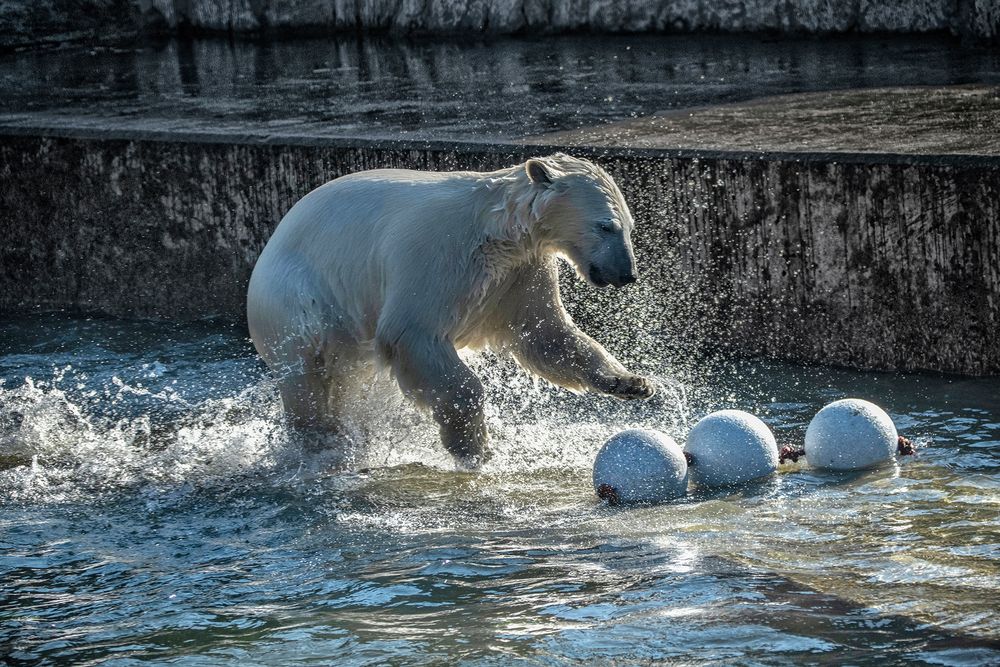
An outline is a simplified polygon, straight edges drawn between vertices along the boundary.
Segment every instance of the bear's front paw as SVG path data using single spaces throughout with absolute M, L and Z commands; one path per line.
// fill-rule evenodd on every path
M 468 472 L 478 471 L 481 467 L 492 459 L 492 451 L 488 449 L 484 449 L 479 454 L 468 454 L 455 456 L 456 468 L 461 471 Z
M 612 378 L 610 389 L 607 390 L 607 393 L 618 398 L 626 400 L 641 399 L 647 399 L 651 397 L 655 394 L 655 388 L 653 384 L 649 379 L 636 375 L 630 376 Z

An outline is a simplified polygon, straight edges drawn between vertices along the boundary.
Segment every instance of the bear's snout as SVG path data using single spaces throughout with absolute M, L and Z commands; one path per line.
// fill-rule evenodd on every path
M 637 277 L 636 272 L 632 271 L 612 277 L 605 274 L 603 270 L 595 265 L 591 265 L 588 270 L 588 276 L 591 283 L 600 288 L 611 286 L 618 288 L 628 285 L 637 281 Z
M 591 283 L 597 287 L 602 288 L 606 287 L 611 284 L 611 281 L 606 279 L 600 269 L 595 265 L 591 265 L 588 270 L 588 277 Z
M 607 282 L 617 288 L 621 288 L 626 286 L 637 281 L 637 277 L 634 273 L 630 273 L 619 276 L 617 279 L 613 279 Z

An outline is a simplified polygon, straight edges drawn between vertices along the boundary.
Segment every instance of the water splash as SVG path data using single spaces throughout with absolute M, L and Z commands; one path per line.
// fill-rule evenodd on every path
M 116 373 L 102 380 L 69 365 L 60 366 L 47 378 L 26 377 L 19 383 L 0 383 L 0 479 L 6 500 L 59 501 L 135 486 L 209 485 L 248 476 L 264 476 L 272 479 L 420 463 L 450 471 L 455 464 L 440 446 L 435 423 L 404 399 L 391 379 L 383 378 L 346 407 L 344 434 L 323 436 L 298 434 L 286 427 L 274 382 L 263 374 L 228 397 L 190 400 L 174 387 L 145 384 L 166 375 L 162 362 L 139 365 L 140 372 L 127 379 Z M 485 473 L 522 474 L 531 470 L 586 468 L 601 441 L 620 427 L 637 423 L 677 431 L 687 423 L 684 387 L 676 382 L 661 380 L 661 396 L 650 411 L 608 399 L 570 395 L 527 375 L 514 364 L 489 354 L 469 359 L 488 387 L 487 419 L 492 435 L 493 460 L 485 467 Z

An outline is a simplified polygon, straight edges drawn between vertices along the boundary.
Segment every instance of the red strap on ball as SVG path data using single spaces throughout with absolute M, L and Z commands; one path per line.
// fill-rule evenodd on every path
M 805 448 L 799 448 L 797 449 L 790 446 L 784 446 L 779 451 L 779 464 L 782 464 L 788 461 L 797 462 L 799 458 L 805 456 Z
M 783 464 L 788 461 L 797 462 L 799 458 L 805 456 L 805 448 L 794 448 L 790 446 L 784 446 L 779 451 L 779 463 Z M 897 453 L 902 456 L 911 455 L 915 455 L 917 449 L 915 444 L 910 440 L 903 436 L 898 436 L 897 447 Z
M 597 494 L 600 499 L 604 500 L 613 505 L 619 503 L 619 497 L 614 487 L 608 484 L 600 484 L 597 490 Z

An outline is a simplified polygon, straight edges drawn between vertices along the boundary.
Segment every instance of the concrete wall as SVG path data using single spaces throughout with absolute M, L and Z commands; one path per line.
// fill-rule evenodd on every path
M 567 279 L 567 300 L 576 314 L 610 337 L 637 329 L 670 339 L 688 351 L 715 345 L 745 354 L 856 367 L 930 369 L 976 374 L 1000 374 L 1000 165 L 996 159 L 777 155 L 651 151 L 632 153 L 612 150 L 597 158 L 619 181 L 638 221 L 636 244 L 643 279 L 636 292 L 598 292 Z M 244 139 L 168 136 L 161 138 L 17 136 L 8 131 L 0 139 L 0 309 L 62 308 L 164 318 L 243 317 L 245 288 L 253 262 L 276 223 L 297 198 L 327 179 L 360 169 L 395 166 L 425 169 L 491 169 L 523 160 L 525 148 L 443 144 L 418 146 L 299 141 L 276 145 Z
M 784 33 L 901 32 L 949 31 L 973 39 L 995 40 L 1000 33 L 1000 4 L 993 0 L 801 0 L 541 0 L 0 0 L 0 46 L 104 34 L 116 35 L 152 29 L 240 32 L 278 31 L 385 30 L 401 33 L 491 33 L 587 31 L 604 32 L 686 31 L 772 31 Z

